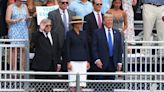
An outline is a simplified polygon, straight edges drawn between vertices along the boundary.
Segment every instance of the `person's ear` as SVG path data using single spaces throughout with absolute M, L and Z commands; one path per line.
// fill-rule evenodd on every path
M 40 29 L 43 30 L 45 29 L 45 24 L 41 23 L 40 25 Z

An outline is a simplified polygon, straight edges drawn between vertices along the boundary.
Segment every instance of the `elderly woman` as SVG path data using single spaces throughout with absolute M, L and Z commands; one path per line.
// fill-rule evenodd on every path
M 7 9 L 6 16 L 6 21 L 8 25 L 9 29 L 8 34 L 9 39 L 28 39 L 28 27 L 29 21 L 28 21 L 30 17 L 29 16 L 28 10 L 25 4 L 24 3 L 23 5 L 21 0 L 15 0 L 15 3 L 9 5 Z M 12 55 L 12 66 L 13 70 L 16 70 L 15 65 L 15 51 L 13 48 Z M 22 67 L 23 65 L 22 70 L 24 70 L 24 55 L 22 55 L 22 60 L 23 60 L 22 65 Z M 20 42 L 12 42 L 12 44 L 23 44 Z M 24 49 L 23 48 L 22 53 L 24 53 Z
M 43 19 L 40 24 L 40 28 L 39 31 L 35 31 L 32 35 L 32 40 L 31 44 L 35 49 L 35 55 L 32 61 L 32 65 L 31 68 L 35 71 L 57 71 L 59 72 L 61 67 L 60 62 L 59 49 L 58 38 L 57 34 L 53 31 L 52 32 L 52 27 L 51 20 L 47 19 Z M 41 76 L 39 75 L 34 77 L 38 79 L 43 78 L 45 79 L 54 78 L 53 76 L 47 76 L 45 75 Z
M 66 60 L 68 61 L 67 67 L 68 69 L 68 72 L 73 73 L 86 73 L 89 68 L 90 68 L 90 64 L 88 62 L 89 57 L 88 52 L 88 48 L 86 36 L 85 31 L 82 31 L 82 26 L 84 22 L 80 16 L 74 16 L 73 15 L 72 20 L 70 23 L 73 25 L 73 29 L 67 32 L 66 37 L 66 58 L 67 56 Z M 84 81 L 86 81 L 86 77 L 88 76 L 84 75 L 80 75 L 80 81 L 82 81 L 80 84 L 81 88 L 86 86 L 86 83 Z M 76 84 L 75 82 L 70 82 L 69 87 L 70 85 L 70 92 L 75 92 L 75 88 Z M 76 80 L 76 76 L 74 75 L 69 75 L 69 80 L 74 81 Z

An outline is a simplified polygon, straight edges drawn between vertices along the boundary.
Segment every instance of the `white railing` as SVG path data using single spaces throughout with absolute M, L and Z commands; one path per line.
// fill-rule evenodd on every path
M 29 61 L 28 63 L 29 59 L 28 60 L 29 56 L 29 44 L 28 40 L 22 39 L 0 39 L 0 66 L 4 66 L 2 67 L 0 67 L 0 70 L 4 70 L 8 71 L 7 70 L 11 71 L 12 70 L 16 71 L 20 70 L 18 71 L 24 70 L 22 71 L 26 70 L 29 70 L 29 63 L 28 65 Z M 17 44 L 10 44 L 14 42 Z M 19 67 L 18 65 L 19 63 Z
M 0 39 L 0 72 L 3 71 L 25 71 L 29 70 L 29 47 L 28 47 L 29 45 L 28 40 L 22 39 Z M 21 82 L 10 82 L 12 81 L 8 82 L 7 81 L 5 82 L 0 82 L 0 89 L 4 88 L 6 91 L 6 92 L 10 91 L 8 90 L 9 88 L 12 92 L 11 88 L 13 88 L 12 84 L 13 85 L 19 85 L 19 87 L 17 86 L 14 87 L 16 89 L 20 89 L 25 85 Z M 13 74 L 2 74 L 1 72 L 0 77 L 1 80 L 10 79 L 17 79 L 19 77 L 21 80 L 23 75 Z M 29 76 L 23 76 L 26 78 Z M 8 85 L 10 86 L 7 86 Z
M 126 81 L 127 80 L 129 79 L 132 80 L 138 80 L 138 79 L 143 81 L 152 80 L 163 80 L 164 78 L 164 76 L 163 75 L 159 75 L 156 73 L 163 73 L 164 71 L 164 41 L 136 41 L 138 42 L 132 41 L 125 41 L 125 49 L 124 70 L 126 72 L 139 73 L 144 73 L 146 74 L 148 72 L 154 73 L 154 75 L 141 75 L 131 76 L 133 75 L 125 76 Z M 132 86 L 132 85 L 136 87 L 139 85 L 142 90 L 142 85 L 144 85 L 144 89 L 148 88 L 150 84 L 146 83 L 141 84 L 133 83 L 129 84 Z M 127 45 L 130 43 L 134 43 L 135 45 L 136 46 L 131 46 Z M 159 81 L 159 89 L 162 89 L 162 85 L 163 86 Z M 132 88 L 131 86 L 130 88 Z
M 122 77 L 122 79 L 110 80 L 90 80 L 84 81 L 88 84 L 87 85 L 84 89 L 85 92 L 87 91 L 92 92 L 111 92 L 112 89 L 115 92 L 163 92 L 164 90 L 164 80 L 162 79 L 148 79 L 138 78 L 130 79 L 126 79 L 123 77 L 130 76 L 164 76 L 164 73 L 156 73 L 150 72 L 144 73 L 133 72 L 135 73 L 130 72 L 124 73 L 126 72 L 120 72 L 106 73 L 108 72 L 100 73 L 95 72 L 91 73 L 87 73 L 79 74 L 63 72 L 39 72 L 27 71 L 29 72 L 23 71 L 1 71 L 0 74 L 7 74 L 28 75 L 33 76 L 31 75 L 68 75 L 72 74 L 77 76 L 82 75 L 121 75 Z M 0 91 L 4 91 L 8 92 L 11 91 L 13 92 L 14 90 L 17 92 L 34 92 L 39 89 L 43 91 L 51 91 L 49 90 L 56 92 L 68 92 L 69 88 L 69 82 L 73 82 L 66 79 L 33 79 L 31 76 L 30 80 L 29 78 L 23 78 L 9 79 L 11 78 L 4 79 L 0 79 L 0 83 L 2 84 Z M 76 84 L 77 84 L 83 81 L 75 80 Z M 4 84 L 6 81 L 6 87 L 5 89 Z M 9 88 L 10 84 L 9 84 L 11 81 L 11 88 Z M 22 85 L 16 84 L 18 83 L 22 83 Z M 145 87 L 146 85 L 146 89 Z
M 125 41 L 125 46 L 123 57 L 124 55 L 123 64 L 123 68 L 124 66 L 123 72 L 119 72 L 107 73 L 108 72 L 100 73 L 94 72 L 90 73 L 86 73 L 86 75 L 115 75 L 117 79 L 113 80 L 87 80 L 87 87 L 85 87 L 84 91 L 95 92 L 109 92 L 112 90 L 115 92 L 163 92 L 164 90 L 164 45 L 163 47 L 164 41 Z M 1 44 L 0 45 L 0 91 L 7 92 L 14 92 L 12 91 L 19 92 L 34 92 L 38 90 L 51 90 L 55 91 L 53 92 L 65 91 L 63 92 L 68 92 L 69 88 L 69 85 L 68 85 L 70 81 L 67 79 L 34 79 L 35 74 L 36 75 L 69 75 L 74 73 L 60 72 L 39 72 L 29 71 L 29 49 L 28 40 L 14 40 L 0 39 Z M 27 44 L 11 44 L 5 42 L 14 42 L 12 41 L 24 42 Z M 77 76 L 77 80 L 73 82 L 80 83 L 79 79 L 79 75 L 85 75 L 83 74 L 73 74 Z M 12 54 L 13 51 L 15 51 L 15 62 L 13 63 Z M 21 61 L 24 61 L 25 65 L 25 69 L 21 71 L 22 65 Z M 23 54 L 22 49 L 26 50 Z M 20 57 L 25 56 L 24 60 Z M 130 44 L 132 43 L 136 45 L 129 45 L 129 42 Z M 11 65 L 14 64 L 15 69 L 13 69 L 13 65 Z M 120 76 L 121 74 L 121 77 L 117 77 L 118 75 Z M 78 89 L 79 85 L 77 85 Z

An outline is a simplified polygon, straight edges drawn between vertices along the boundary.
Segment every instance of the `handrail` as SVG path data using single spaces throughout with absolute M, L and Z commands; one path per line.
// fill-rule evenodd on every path
M 149 43 L 147 44 L 152 43 L 158 43 L 156 44 L 163 43 L 164 45 L 164 41 L 129 41 L 125 40 L 124 42 L 131 43 Z
M 162 72 L 88 72 L 86 73 L 78 73 L 81 75 L 121 75 L 119 74 L 124 75 L 164 75 L 164 73 Z M 39 75 L 44 75 L 42 74 L 47 75 L 61 75 L 59 74 L 63 75 L 66 75 L 71 74 L 72 75 L 76 75 L 77 73 L 62 72 L 42 72 L 28 71 L 0 71 L 0 74 L 24 74 Z
M 28 41 L 28 39 L 0 39 L 0 42 L 5 42 L 18 41 Z

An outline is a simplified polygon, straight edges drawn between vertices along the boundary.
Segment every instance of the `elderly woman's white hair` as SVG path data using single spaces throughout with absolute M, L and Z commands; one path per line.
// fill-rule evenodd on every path
M 44 24 L 51 23 L 51 20 L 49 19 L 42 19 L 40 23 L 40 24 Z

